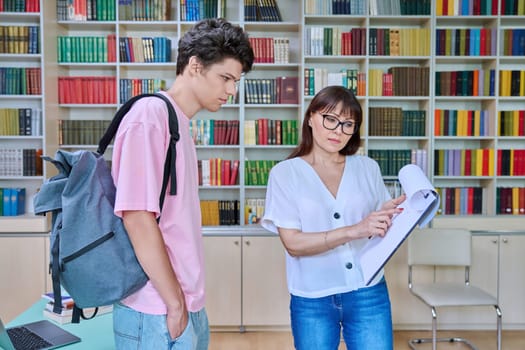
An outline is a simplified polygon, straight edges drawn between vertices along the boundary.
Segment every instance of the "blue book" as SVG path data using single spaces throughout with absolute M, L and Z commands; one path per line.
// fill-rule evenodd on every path
M 3 203 L 3 210 L 2 215 L 5 216 L 11 216 L 11 207 L 10 203 L 11 197 L 11 189 L 9 188 L 4 188 L 3 191 L 3 199 L 2 197 Z

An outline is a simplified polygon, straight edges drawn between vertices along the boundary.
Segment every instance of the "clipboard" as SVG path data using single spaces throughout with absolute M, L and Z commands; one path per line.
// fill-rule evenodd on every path
M 369 285 L 416 226 L 425 227 L 435 215 L 439 207 L 440 199 L 439 195 L 419 166 L 413 164 L 409 164 L 401 168 L 398 174 L 399 181 L 407 198 L 399 207 L 405 210 L 392 218 L 392 224 L 384 237 L 374 236 L 368 241 L 359 254 L 359 259 L 364 279 L 366 285 Z

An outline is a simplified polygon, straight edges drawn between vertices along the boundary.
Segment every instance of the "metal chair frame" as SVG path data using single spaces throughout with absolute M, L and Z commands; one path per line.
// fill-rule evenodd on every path
M 428 261 L 419 262 L 411 257 L 411 243 L 409 243 L 408 287 L 410 292 L 431 309 L 432 321 L 432 338 L 416 338 L 408 340 L 409 348 L 416 350 L 416 344 L 432 343 L 432 349 L 437 350 L 437 342 L 461 342 L 468 346 L 473 350 L 477 350 L 477 347 L 467 339 L 459 337 L 451 337 L 437 338 L 437 308 L 444 307 L 450 307 L 457 306 L 457 303 L 449 305 L 431 305 L 421 296 L 414 292 L 413 287 L 414 287 L 412 273 L 413 275 L 413 266 L 423 265 L 437 266 L 464 266 L 465 272 L 464 283 L 466 287 L 470 286 L 470 232 L 466 230 L 447 229 L 442 230 L 432 229 L 424 229 L 413 233 L 423 235 L 430 234 L 430 230 L 444 232 L 448 231 L 447 234 L 451 235 L 458 234 L 462 234 L 466 235 L 465 231 L 468 232 L 469 241 L 468 247 L 464 253 L 469 255 L 459 259 L 465 261 L 452 261 L 449 263 L 445 261 L 440 261 L 439 254 L 435 252 L 431 253 L 436 257 L 435 262 L 431 256 Z M 494 306 L 497 318 L 497 350 L 501 350 L 502 313 L 496 299 L 488 293 L 484 292 L 488 297 L 494 298 L 495 304 L 484 304 L 474 305 L 467 303 L 465 305 L 474 306 Z M 461 287 L 461 282 L 456 285 Z M 410 239 L 415 239 L 415 237 L 410 237 Z M 435 282 L 437 286 L 440 282 Z M 447 238 L 444 235 L 443 239 Z

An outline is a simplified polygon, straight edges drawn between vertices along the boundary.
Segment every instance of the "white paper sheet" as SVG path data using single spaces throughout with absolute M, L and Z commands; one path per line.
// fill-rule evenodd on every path
M 367 285 L 372 281 L 377 274 L 384 266 L 389 259 L 417 225 L 421 227 L 426 226 L 434 216 L 438 209 L 440 200 L 437 192 L 419 166 L 413 164 L 409 164 L 400 169 L 398 177 L 407 199 L 399 207 L 404 208 L 403 212 L 393 217 L 392 224 L 384 237 L 375 236 L 370 239 L 362 250 L 359 257 L 364 279 Z

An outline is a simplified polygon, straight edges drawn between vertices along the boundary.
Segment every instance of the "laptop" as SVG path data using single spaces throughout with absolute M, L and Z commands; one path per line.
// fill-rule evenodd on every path
M 43 320 L 12 327 L 6 329 L 0 318 L 0 348 L 7 350 L 35 350 L 52 349 L 81 341 L 80 338 L 61 328 L 48 320 Z

